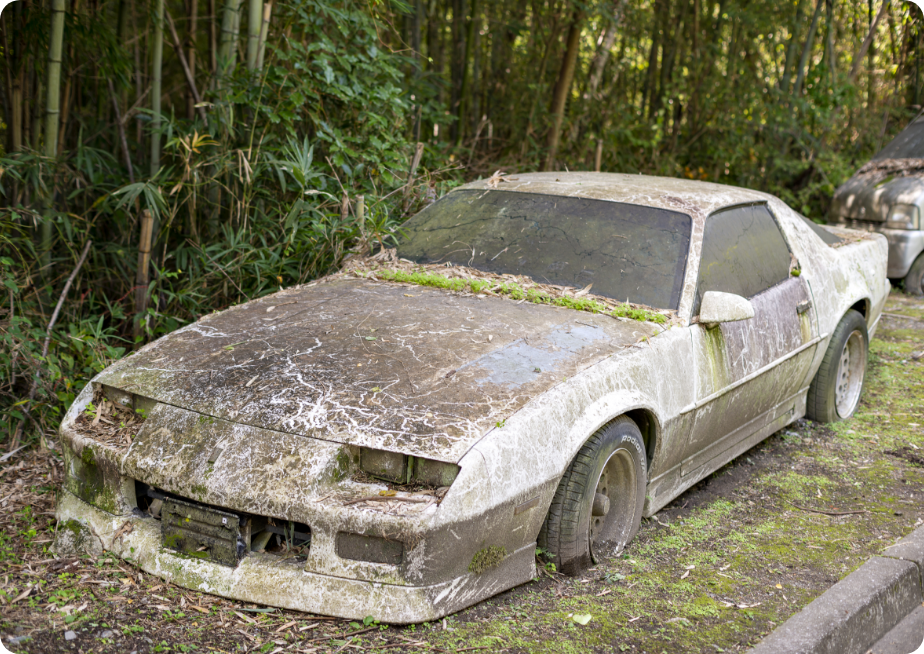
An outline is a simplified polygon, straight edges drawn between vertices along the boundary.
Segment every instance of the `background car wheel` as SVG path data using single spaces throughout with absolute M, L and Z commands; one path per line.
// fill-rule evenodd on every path
M 854 413 L 861 395 L 866 371 L 868 350 L 868 333 L 864 317 L 854 310 L 849 310 L 834 331 L 820 367 L 809 389 L 807 401 L 807 415 L 810 419 L 822 422 L 834 422 L 847 419 Z
M 576 576 L 609 549 L 620 549 L 634 537 L 640 526 L 647 482 L 647 462 L 644 442 L 636 423 L 626 417 L 620 417 L 603 427 L 588 440 L 576 455 L 560 481 L 538 540 L 539 546 L 548 552 L 559 571 Z
M 907 293 L 918 296 L 924 295 L 924 254 L 920 254 L 911 267 L 908 273 L 904 279 L 904 288 Z

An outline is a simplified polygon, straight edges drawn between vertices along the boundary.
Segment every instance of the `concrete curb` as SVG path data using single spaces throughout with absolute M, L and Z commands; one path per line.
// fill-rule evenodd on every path
M 864 654 L 907 616 L 924 604 L 924 527 L 921 527 L 843 579 L 775 630 L 750 652 L 754 654 Z

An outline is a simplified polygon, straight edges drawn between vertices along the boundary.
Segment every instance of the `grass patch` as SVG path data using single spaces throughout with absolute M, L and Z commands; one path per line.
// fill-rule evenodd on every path
M 375 271 L 377 277 L 388 281 L 440 288 L 457 292 L 488 293 L 504 296 L 514 300 L 525 300 L 532 303 L 556 306 L 593 313 L 600 313 L 614 317 L 663 324 L 667 322 L 667 318 L 662 314 L 642 308 L 633 307 L 629 304 L 619 305 L 610 310 L 606 305 L 593 299 L 567 296 L 557 297 L 535 288 L 526 289 L 514 282 L 496 283 L 492 280 L 469 279 L 446 276 L 432 273 L 382 269 Z

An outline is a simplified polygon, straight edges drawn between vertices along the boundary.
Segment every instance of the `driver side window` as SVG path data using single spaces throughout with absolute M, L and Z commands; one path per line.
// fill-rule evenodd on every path
M 736 294 L 748 299 L 789 278 L 791 255 L 778 226 L 766 205 L 760 204 L 730 208 L 711 215 L 706 222 L 699 273 L 699 277 L 693 315 L 698 315 L 703 295 L 709 290 Z

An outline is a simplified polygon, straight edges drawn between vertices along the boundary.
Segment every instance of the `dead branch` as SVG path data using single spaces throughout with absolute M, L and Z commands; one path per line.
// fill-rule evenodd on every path
M 836 512 L 819 510 L 803 507 L 787 501 L 787 503 L 796 508 L 803 511 L 837 517 L 838 516 L 861 514 L 865 514 L 869 511 L 864 510 L 840 512 Z
M 193 241 L 187 238 L 187 241 L 202 252 L 220 271 L 248 301 L 251 299 L 234 281 L 225 271 L 206 251 Z
M 92 240 L 87 240 L 77 264 L 69 276 L 61 293 L 46 330 L 46 336 L 43 344 L 42 359 L 46 360 L 53 329 L 70 288 L 85 260 L 92 244 Z M 36 394 L 40 373 L 34 377 L 27 400 L 22 409 L 29 416 L 29 408 Z M 9 451 L 16 450 L 24 421 L 24 418 L 18 422 Z
M 202 101 L 196 86 L 194 78 L 187 61 L 180 41 L 176 32 L 174 24 L 169 12 L 165 12 L 166 19 L 170 30 L 174 49 L 180 61 L 187 83 L 195 101 L 195 105 L 203 121 L 206 128 L 208 128 L 208 120 L 204 109 L 201 105 Z

